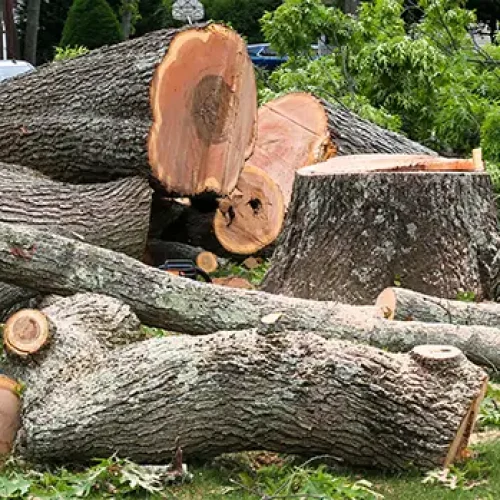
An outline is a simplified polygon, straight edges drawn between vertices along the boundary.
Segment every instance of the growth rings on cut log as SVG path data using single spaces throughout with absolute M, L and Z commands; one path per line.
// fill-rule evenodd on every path
M 336 149 L 330 139 L 328 128 L 328 119 L 324 108 L 320 101 L 308 93 L 291 93 L 262 105 L 258 112 L 258 132 L 254 150 L 248 162 L 253 166 L 263 169 L 276 183 L 281 188 L 286 206 L 290 201 L 296 169 L 324 161 L 335 155 Z
M 5 348 L 9 353 L 22 357 L 26 357 L 39 351 L 47 344 L 50 339 L 50 325 L 46 316 L 38 310 L 30 309 L 23 309 L 10 317 L 5 324 L 3 332 L 3 340 Z
M 384 288 L 395 284 L 433 296 L 455 299 L 460 292 L 472 292 L 479 299 L 489 299 L 492 294 L 494 258 L 498 249 L 496 210 L 488 174 L 474 169 L 473 160 L 459 160 L 420 155 L 357 155 L 332 158 L 326 162 L 301 169 L 297 172 L 292 199 L 284 229 L 274 254 L 272 266 L 262 284 L 265 291 L 291 296 L 319 300 L 335 300 L 352 304 L 371 304 Z
M 226 250 L 235 254 L 251 255 L 272 243 L 280 233 L 284 218 L 285 210 L 283 196 L 279 187 L 268 174 L 258 168 L 246 165 L 241 175 L 235 190 L 229 198 L 221 200 L 214 219 L 214 229 L 216 237 Z
M 227 194 L 234 189 L 245 160 L 251 153 L 254 147 L 257 107 L 255 79 L 252 65 L 241 37 L 230 29 L 217 25 L 211 25 L 204 29 L 193 29 L 180 32 L 173 39 L 167 54 L 156 70 L 151 87 L 151 105 L 153 113 L 153 122 L 148 141 L 149 159 L 153 174 L 163 185 L 167 191 L 190 195 L 206 191 Z

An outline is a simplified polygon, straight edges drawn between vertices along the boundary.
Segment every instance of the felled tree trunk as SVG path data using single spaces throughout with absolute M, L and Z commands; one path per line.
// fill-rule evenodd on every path
M 461 172 L 455 170 L 470 170 L 472 162 L 434 158 L 427 164 L 419 157 L 374 158 L 362 155 L 358 157 L 335 158 L 324 163 L 302 169 L 297 174 L 293 199 L 285 226 L 273 258 L 273 263 L 261 288 L 268 292 L 319 300 L 338 300 L 345 303 L 362 304 L 373 303 L 381 290 L 396 283 L 425 294 L 454 299 L 460 291 L 471 292 L 479 299 L 490 299 L 497 272 L 491 267 L 498 248 L 496 211 L 489 176 L 483 172 Z
M 436 152 L 398 133 L 387 130 L 359 117 L 359 116 L 345 108 L 322 99 L 321 101 L 328 117 L 328 127 L 331 139 L 335 147 L 337 156 L 364 154 L 419 154 L 437 156 Z
M 136 177 L 106 183 L 89 185 L 72 185 L 53 181 L 25 168 L 8 164 L 0 163 L 0 221 L 19 224 L 47 230 L 114 250 L 141 259 L 144 255 L 148 230 L 151 195 L 151 191 L 146 180 Z M 36 290 L 14 287 L 1 283 L 0 288 L 0 319 L 20 308 L 36 301 L 39 294 Z M 36 250 L 36 244 L 31 248 L 27 248 L 17 256 L 29 260 L 31 253 Z
M 465 326 L 389 321 L 382 319 L 383 311 L 376 306 L 353 306 L 330 302 L 319 302 L 204 284 L 172 275 L 145 265 L 122 254 L 33 229 L 27 232 L 22 228 L 0 222 L 0 273 L 4 279 L 18 285 L 36 288 L 42 292 L 69 295 L 79 292 L 103 293 L 121 300 L 132 307 L 143 323 L 175 331 L 197 334 L 205 334 L 222 330 L 256 328 L 263 332 L 290 330 L 314 331 L 326 338 L 353 340 L 398 352 L 407 351 L 420 344 L 449 344 L 461 349 L 473 361 L 500 369 L 500 329 L 481 326 Z M 29 261 L 11 253 L 12 248 L 30 248 L 36 241 L 37 249 Z
M 100 182 L 125 176 L 153 174 L 168 191 L 188 195 L 210 190 L 223 194 L 231 192 L 235 186 L 242 168 L 253 147 L 257 104 L 253 68 L 242 39 L 230 29 L 217 25 L 206 25 L 189 29 L 158 31 L 130 41 L 96 50 L 78 58 L 49 65 L 20 79 L 5 83 L 0 90 L 0 159 L 29 166 L 59 180 L 75 182 Z
M 15 453 L 31 461 L 86 461 L 115 453 L 140 462 L 159 463 L 170 461 L 177 438 L 189 458 L 206 458 L 229 452 L 259 449 L 307 455 L 331 454 L 346 464 L 403 470 L 409 466 L 425 469 L 451 464 L 467 444 L 487 381 L 486 373 L 468 361 L 459 350 L 448 347 L 420 346 L 407 355 L 392 355 L 369 347 L 323 339 L 312 333 L 280 333 L 265 337 L 250 331 L 221 333 L 202 338 L 180 336 L 136 342 L 128 346 L 115 347 L 116 343 L 134 340 L 139 326 L 128 309 L 113 299 L 84 295 L 58 301 L 44 311 L 54 329 L 52 342 L 41 358 L 39 366 L 9 360 L 8 368 L 27 381 L 23 396 L 22 427 L 18 435 Z
M 420 321 L 434 323 L 448 323 L 464 325 L 481 325 L 500 328 L 500 304 L 493 302 L 474 302 L 454 300 L 448 300 L 423 294 L 399 287 L 391 287 L 383 290 L 376 300 L 376 306 L 380 308 L 387 319 L 405 321 Z

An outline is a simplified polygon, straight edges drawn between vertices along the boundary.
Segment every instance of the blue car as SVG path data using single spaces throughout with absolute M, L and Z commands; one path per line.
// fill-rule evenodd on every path
M 270 44 L 266 43 L 262 43 L 260 44 L 252 44 L 247 46 L 249 56 L 255 66 L 268 70 L 273 70 L 288 60 L 288 56 L 281 56 L 271 49 Z M 312 45 L 311 47 L 313 51 L 313 58 L 319 57 L 318 50 L 318 45 Z

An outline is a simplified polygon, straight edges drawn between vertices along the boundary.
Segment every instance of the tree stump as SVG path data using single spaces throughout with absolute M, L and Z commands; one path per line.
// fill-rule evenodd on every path
M 26 364 L 10 358 L 5 369 L 27 383 L 22 402 L 22 426 L 16 441 L 15 454 L 27 460 L 46 463 L 56 461 L 86 462 L 97 456 L 107 456 L 116 453 L 142 463 L 168 463 L 178 441 L 188 457 L 202 459 L 225 453 L 257 449 L 314 456 L 325 454 L 333 455 L 346 464 L 396 470 L 412 467 L 427 469 L 450 465 L 466 446 L 486 387 L 487 376 L 481 369 L 469 362 L 459 350 L 449 346 L 419 346 L 408 354 L 391 354 L 367 346 L 325 339 L 308 332 L 283 332 L 265 336 L 254 331 L 222 332 L 204 337 L 175 336 L 140 341 L 138 321 L 128 307 L 109 297 L 84 294 L 56 301 L 42 311 L 54 326 L 53 341 L 38 363 Z
M 498 240 L 496 213 L 489 176 L 483 172 L 473 171 L 472 162 L 426 157 L 361 156 L 336 158 L 324 163 L 302 169 L 297 173 L 293 197 L 287 220 L 262 289 L 277 294 L 320 300 L 334 300 L 354 304 L 372 304 L 383 288 L 397 284 L 425 294 L 455 299 L 459 292 L 472 292 L 479 299 L 489 299 L 492 294 L 492 268 Z
M 103 182 L 126 176 L 153 175 L 167 191 L 189 195 L 209 190 L 226 195 L 234 189 L 246 158 L 250 155 L 254 144 L 257 107 L 254 71 L 243 40 L 233 30 L 212 23 L 186 29 L 157 31 L 129 41 L 95 50 L 78 58 L 46 65 L 38 71 L 2 84 L 0 91 L 0 160 L 27 165 L 59 180 L 71 182 Z

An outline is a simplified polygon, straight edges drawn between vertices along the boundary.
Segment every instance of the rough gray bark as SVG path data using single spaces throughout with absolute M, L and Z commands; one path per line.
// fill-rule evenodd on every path
M 27 0 L 27 14 L 25 35 L 24 48 L 24 59 L 28 61 L 33 65 L 36 65 L 37 39 L 38 37 L 39 21 L 41 0 Z
M 334 104 L 321 100 L 328 117 L 328 126 L 332 140 L 337 148 L 337 155 L 366 154 L 376 153 L 399 154 L 424 154 L 437 156 L 436 152 L 395 132 L 387 130 L 361 118 L 353 112 Z
M 121 347 L 109 346 L 109 339 L 134 340 L 134 330 L 138 325 L 126 307 L 109 298 L 84 295 L 58 301 L 44 311 L 55 326 L 53 341 L 37 367 L 22 365 L 12 368 L 16 375 L 28 380 L 23 399 L 22 421 L 15 452 L 29 461 L 87 461 L 96 456 L 108 456 L 114 453 L 145 463 L 162 463 L 170 461 L 177 437 L 188 458 L 206 458 L 229 452 L 258 449 L 307 455 L 330 454 L 346 464 L 402 470 L 410 465 L 424 469 L 437 467 L 452 460 L 469 439 L 470 425 L 462 432 L 461 423 L 472 420 L 470 412 L 480 399 L 487 377 L 483 371 L 466 360 L 461 351 L 449 352 L 443 360 L 429 359 L 418 350 L 406 355 L 393 355 L 368 347 L 324 339 L 312 333 L 278 333 L 266 337 L 253 332 L 223 332 L 202 338 L 181 336 L 148 340 Z M 85 314 L 77 311 L 81 304 Z
M 155 161 L 159 165 L 153 165 L 149 141 L 150 133 L 160 120 L 153 121 L 152 107 L 160 106 L 152 100 L 167 84 L 153 84 L 157 69 L 163 61 L 174 38 L 186 29 L 172 29 L 149 33 L 141 37 L 118 44 L 101 48 L 74 59 L 49 64 L 21 78 L 6 82 L 0 89 L 0 160 L 22 164 L 38 170 L 54 179 L 71 182 L 103 182 L 127 176 L 158 174 L 172 191 L 182 183 L 187 195 L 204 182 L 209 182 L 215 191 L 219 181 L 222 194 L 228 194 L 225 176 L 234 177 L 233 189 L 244 162 L 244 153 L 239 151 L 241 144 L 253 130 L 246 130 L 243 137 L 234 138 L 234 127 L 227 123 L 235 120 L 233 114 L 218 109 L 228 104 L 216 90 L 199 103 L 191 95 L 203 82 L 195 81 L 186 106 L 185 117 L 177 117 L 178 127 L 185 127 L 185 122 L 205 120 L 201 125 L 222 128 L 221 137 L 203 138 L 208 149 L 217 141 L 226 146 L 226 151 L 236 164 L 230 168 L 221 161 L 220 179 L 198 179 L 198 175 L 212 175 L 212 171 L 188 172 L 187 179 L 177 179 L 173 167 L 165 176 L 161 164 L 163 158 L 178 158 L 185 150 L 184 144 L 168 144 Z M 185 54 L 187 69 L 201 63 L 194 52 L 191 57 Z M 208 92 L 218 80 L 215 72 L 208 81 L 201 90 Z M 239 89 L 235 83 L 236 104 L 230 100 L 231 109 L 239 111 Z M 197 106 L 204 105 L 211 109 L 201 119 Z M 210 31 L 205 24 L 190 29 Z M 167 143 L 167 138 L 160 137 L 162 144 Z
M 469 302 L 454 300 L 448 300 L 423 294 L 399 287 L 392 287 L 383 291 L 377 299 L 377 306 L 387 308 L 386 317 L 402 321 L 419 321 L 433 323 L 449 323 L 463 325 L 482 325 L 491 327 L 500 328 L 500 304 L 493 302 Z
M 303 171 L 297 174 L 287 220 L 273 257 L 273 263 L 263 283 L 262 290 L 290 296 L 320 300 L 338 300 L 345 303 L 362 304 L 373 303 L 380 292 L 397 281 L 404 287 L 430 295 L 455 299 L 459 291 L 473 292 L 479 300 L 492 298 L 497 272 L 492 264 L 498 248 L 496 211 L 489 176 L 485 173 L 438 173 L 410 172 L 312 175 Z
M 142 259 L 145 251 L 148 231 L 151 191 L 146 180 L 135 177 L 102 184 L 84 185 L 72 185 L 53 181 L 22 167 L 0 163 L 0 222 L 23 224 L 79 239 Z M 19 308 L 35 303 L 39 294 L 36 290 L 29 290 L 0 283 L 0 318 L 4 318 Z
M 132 308 L 144 323 L 175 331 L 198 334 L 206 334 L 222 330 L 232 330 L 258 327 L 259 331 L 294 330 L 318 332 L 324 337 L 356 341 L 395 351 L 407 351 L 420 344 L 449 344 L 463 350 L 470 359 L 500 369 L 500 330 L 495 328 L 389 321 L 378 318 L 379 309 L 373 306 L 352 306 L 331 302 L 318 302 L 272 295 L 260 292 L 233 289 L 200 283 L 177 277 L 145 265 L 122 254 L 37 230 L 0 222 L 0 272 L 4 280 L 27 287 L 33 287 L 42 292 L 69 295 L 79 292 L 103 293 L 121 300 Z M 11 248 L 31 248 L 34 243 L 38 247 L 29 260 L 12 255 Z

